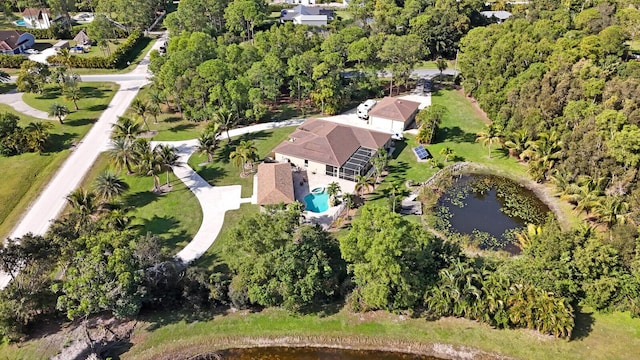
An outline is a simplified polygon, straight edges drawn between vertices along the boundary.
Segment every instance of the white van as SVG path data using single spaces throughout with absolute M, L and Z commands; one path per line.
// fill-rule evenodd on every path
M 360 119 L 367 120 L 369 117 L 368 113 L 375 105 L 377 103 L 376 100 L 370 99 L 369 99 L 357 106 L 357 115 Z

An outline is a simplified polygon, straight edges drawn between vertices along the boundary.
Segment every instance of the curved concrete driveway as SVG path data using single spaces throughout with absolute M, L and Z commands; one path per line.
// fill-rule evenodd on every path
M 13 89 L 8 92 L 0 95 L 0 103 L 9 105 L 10 106 L 17 111 L 23 114 L 36 118 L 47 120 L 55 120 L 55 118 L 48 117 L 48 113 L 34 108 L 25 103 L 22 98 L 23 94 L 18 92 L 14 89 Z
M 174 257 L 187 264 L 197 259 L 207 251 L 216 239 L 223 225 L 225 211 L 239 209 L 241 201 L 241 185 L 221 186 L 212 186 L 192 169 L 188 165 L 189 158 L 197 150 L 198 142 L 196 138 L 192 140 L 177 141 L 152 142 L 152 147 L 160 143 L 175 147 L 179 158 L 180 165 L 173 167 L 173 173 L 193 192 L 200 204 L 203 215 L 202 224 L 191 242 Z M 286 121 L 261 124 L 230 130 L 230 137 L 282 127 L 300 125 L 305 119 L 296 119 Z M 225 134 L 219 138 L 227 139 Z

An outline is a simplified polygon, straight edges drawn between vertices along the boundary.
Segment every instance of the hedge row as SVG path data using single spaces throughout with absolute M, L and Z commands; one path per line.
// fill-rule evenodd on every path
M 141 32 L 135 30 L 122 44 L 107 57 L 101 56 L 91 57 L 75 56 L 71 56 L 69 66 L 76 68 L 110 69 L 125 67 L 124 66 L 130 57 L 133 50 L 143 37 Z M 51 64 L 61 64 L 65 61 L 58 55 L 54 55 L 47 58 L 47 62 Z
M 0 54 L 0 68 L 20 68 L 22 63 L 27 60 L 27 58 L 21 55 L 12 55 Z
M 63 27 L 57 24 L 53 24 L 55 25 L 47 29 L 34 29 L 16 28 L 19 30 L 26 31 L 33 35 L 35 39 L 42 39 L 40 40 L 52 39 L 71 40 L 81 31 L 87 28 L 87 25 L 75 26 L 69 31 L 66 27 Z M 114 30 L 114 37 L 119 39 L 126 38 L 128 34 L 127 30 L 115 27 Z

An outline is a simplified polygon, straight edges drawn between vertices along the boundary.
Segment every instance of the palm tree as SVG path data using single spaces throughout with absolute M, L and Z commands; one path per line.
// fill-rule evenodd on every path
M 347 219 L 350 219 L 349 212 L 349 210 L 353 208 L 354 207 L 355 199 L 355 195 L 351 193 L 344 193 L 342 197 L 345 204 L 345 208 L 347 212 Z
M 602 198 L 595 204 L 594 209 L 595 214 L 597 215 L 600 221 L 605 223 L 610 230 L 616 223 L 625 223 L 627 215 L 629 211 L 629 203 L 624 200 L 621 196 L 607 196 Z
M 226 132 L 228 143 L 230 143 L 230 139 L 229 130 L 235 125 L 237 121 L 237 117 L 230 111 L 224 108 L 220 108 L 214 115 L 215 121 L 220 124 L 221 130 Z
M 141 144 L 136 152 L 138 152 L 137 166 L 139 173 L 148 176 L 152 176 L 154 184 L 153 189 L 154 192 L 160 192 L 160 182 L 159 175 L 166 169 L 163 165 L 162 160 L 158 155 L 155 150 L 151 150 L 149 146 L 148 142 L 145 142 L 146 146 Z
M 165 100 L 164 96 L 163 96 L 161 91 L 154 86 L 152 86 L 149 90 L 148 94 L 149 98 L 149 101 L 150 105 L 154 105 L 158 107 L 158 109 L 161 113 L 161 109 L 160 106 Z
M 117 123 L 113 124 L 114 130 L 114 138 L 118 139 L 119 138 L 124 138 L 129 140 L 133 140 L 141 131 L 139 123 L 135 122 L 130 118 L 126 117 L 118 117 Z
M 379 148 L 376 153 L 372 160 L 372 164 L 374 168 L 375 178 L 375 183 L 379 183 L 383 171 L 385 170 L 389 163 L 390 158 L 387 150 L 383 148 Z
M 111 146 L 108 151 L 108 155 L 112 160 L 115 164 L 120 171 L 124 166 L 126 168 L 129 175 L 133 174 L 132 167 L 136 164 L 138 157 L 134 148 L 132 140 L 124 137 L 118 137 L 111 142 Z
M 524 160 L 520 157 L 522 153 L 526 151 L 529 146 L 530 136 L 526 129 L 520 129 L 508 135 L 508 140 L 504 142 L 503 146 L 509 151 L 509 155 L 511 156 L 520 158 L 520 160 Z
M 139 98 L 135 98 L 131 104 L 131 107 L 135 114 L 139 116 L 142 120 L 148 132 L 150 129 L 146 120 L 146 115 L 148 112 L 148 105 L 143 101 Z
M 57 57 L 60 59 L 60 63 L 66 67 L 66 68 L 71 69 L 72 60 L 73 56 L 70 52 L 68 48 L 63 48 L 58 51 Z
M 154 119 L 154 124 L 157 124 L 158 122 L 158 117 L 160 114 L 161 113 L 159 105 L 152 103 L 150 103 L 147 109 L 147 114 L 153 117 Z
M 392 199 L 392 212 L 396 213 L 396 209 L 397 199 L 399 195 L 400 197 L 402 190 L 402 185 L 401 183 L 396 181 L 396 182 L 391 183 L 390 188 L 390 195 Z
M 371 177 L 367 177 L 362 175 L 356 175 L 355 179 L 356 181 L 355 189 L 354 189 L 356 193 L 357 194 L 362 197 L 363 196 L 365 191 L 369 191 L 373 188 L 372 179 Z
M 326 191 L 329 196 L 329 205 L 333 207 L 337 205 L 337 197 L 341 190 L 340 186 L 336 181 L 329 183 L 326 189 Z
M 445 156 L 445 162 L 448 162 L 450 157 L 454 156 L 454 150 L 449 147 L 445 147 L 441 149 L 439 153 Z
M 213 156 L 218 146 L 218 139 L 211 133 L 206 131 L 201 133 L 198 139 L 198 146 L 197 151 L 202 154 L 207 154 L 207 162 L 210 163 L 213 161 Z
M 437 68 L 440 72 L 440 76 L 442 76 L 443 71 L 447 69 L 448 65 L 446 61 L 442 57 L 438 57 L 436 60 L 436 64 Z
M 172 167 L 179 165 L 179 158 L 174 147 L 168 145 L 160 144 L 155 147 L 153 152 L 157 154 L 162 168 L 166 171 L 166 185 L 169 186 L 169 173 L 172 169 Z
M 109 171 L 104 171 L 98 175 L 94 183 L 94 189 L 97 195 L 105 201 L 109 201 L 123 194 L 129 189 L 129 185 L 116 174 Z
M 489 160 L 491 157 L 491 148 L 493 144 L 501 142 L 501 138 L 499 134 L 499 131 L 493 124 L 486 127 L 485 131 L 478 132 L 477 135 L 476 142 L 482 142 L 482 145 L 488 147 L 489 151 Z
M 533 167 L 538 168 L 541 175 L 539 179 L 544 178 L 548 172 L 555 166 L 555 161 L 561 157 L 562 151 L 562 143 L 557 132 L 553 131 L 548 133 L 540 133 L 537 140 L 528 142 L 529 147 L 519 155 L 524 159 L 530 159 Z
M 63 90 L 65 99 L 74 103 L 75 109 L 76 111 L 79 110 L 78 103 L 77 105 L 78 100 L 80 100 L 82 96 L 82 93 L 77 83 L 75 82 L 70 82 L 65 85 Z
M 60 123 L 60 124 L 64 124 L 63 119 L 68 113 L 69 115 L 69 111 L 67 107 L 57 102 L 52 104 L 49 108 L 48 116 L 57 117 Z
M 32 149 L 36 149 L 40 152 L 44 152 L 45 145 L 49 138 L 49 134 L 48 130 L 53 126 L 47 122 L 30 122 L 26 128 L 29 145 Z
M 245 141 L 242 141 L 236 148 L 229 156 L 230 160 L 232 160 L 235 165 L 242 167 L 241 175 L 242 177 L 246 176 L 245 169 L 248 162 L 252 167 L 254 161 L 258 160 L 258 151 L 253 141 L 249 140 Z
M 80 215 L 85 219 L 92 214 L 94 214 L 98 209 L 98 204 L 96 200 L 96 195 L 94 192 L 88 191 L 82 188 L 79 188 L 68 194 L 66 198 L 69 204 L 72 208 L 72 211 Z

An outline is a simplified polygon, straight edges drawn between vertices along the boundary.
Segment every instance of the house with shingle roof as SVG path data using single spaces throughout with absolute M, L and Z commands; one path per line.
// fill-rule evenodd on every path
M 371 168 L 370 160 L 376 153 L 379 148 L 389 149 L 391 142 L 391 134 L 371 130 L 363 128 L 344 125 L 334 122 L 316 119 L 309 119 L 302 124 L 290 135 L 289 140 L 283 142 L 274 149 L 276 161 L 290 163 L 309 172 L 323 174 L 348 180 L 355 181 L 356 175 L 365 175 Z
M 295 202 L 291 165 L 288 163 L 262 163 L 258 166 L 257 177 L 257 205 L 264 205 L 284 203 L 287 204 Z
M 27 28 L 46 29 L 50 28 L 53 21 L 49 8 L 27 8 L 22 12 L 23 19 Z
M 419 108 L 420 103 L 403 99 L 389 97 L 385 97 L 376 104 L 372 109 L 368 111 L 368 122 L 371 127 L 385 131 L 389 131 L 395 134 L 401 134 L 414 120 Z
M 0 30 L 0 54 L 21 54 L 26 50 L 32 47 L 35 42 L 35 39 L 33 35 L 29 33 L 17 30 Z
M 281 11 L 280 22 L 283 23 L 290 21 L 296 24 L 315 26 L 326 26 L 328 22 L 335 18 L 335 12 L 330 9 L 325 9 L 317 7 L 311 7 L 302 5 L 298 5 L 292 9 L 284 9 Z

